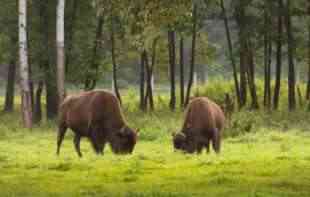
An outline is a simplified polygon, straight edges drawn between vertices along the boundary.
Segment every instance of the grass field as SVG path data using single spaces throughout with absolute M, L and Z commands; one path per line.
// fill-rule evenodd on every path
M 19 112 L 0 116 L 0 197 L 15 196 L 29 197 L 38 196 L 88 196 L 163 197 L 199 196 L 260 197 L 284 197 L 289 196 L 310 197 L 310 149 L 309 114 L 303 112 L 291 114 L 278 112 L 267 116 L 260 112 L 240 112 L 235 114 L 229 126 L 224 132 L 225 136 L 222 153 L 218 156 L 214 154 L 190 155 L 174 152 L 171 143 L 170 132 L 177 130 L 181 123 L 181 113 L 162 112 L 150 114 L 143 114 L 139 112 L 127 112 L 128 121 L 132 126 L 141 128 L 141 136 L 133 154 L 128 156 L 116 156 L 107 148 L 104 156 L 95 156 L 87 140 L 83 140 L 81 145 L 84 155 L 82 159 L 78 158 L 73 147 L 71 132 L 68 132 L 59 158 L 55 155 L 56 129 L 54 122 L 46 122 L 30 131 L 20 127 Z

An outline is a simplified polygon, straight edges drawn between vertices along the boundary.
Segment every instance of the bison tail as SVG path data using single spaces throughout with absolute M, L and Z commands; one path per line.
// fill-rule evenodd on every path
M 217 154 L 220 153 L 221 145 L 221 138 L 219 129 L 215 128 L 213 133 L 212 140 L 212 145 L 213 149 Z

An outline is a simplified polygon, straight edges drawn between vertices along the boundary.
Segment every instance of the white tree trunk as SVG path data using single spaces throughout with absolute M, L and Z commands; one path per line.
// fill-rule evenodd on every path
M 193 75 L 193 86 L 194 88 L 198 87 L 198 76 L 196 70 Z
M 22 109 L 23 123 L 26 128 L 31 128 L 32 126 L 32 110 L 31 95 L 30 90 L 29 69 L 28 61 L 27 40 L 27 0 L 19 0 L 19 51 L 20 73 L 20 80 L 22 103 Z
M 58 0 L 57 9 L 57 22 L 56 27 L 57 33 L 56 37 L 57 55 L 57 84 L 59 100 L 59 104 L 61 104 L 61 103 L 65 97 L 65 58 L 64 39 L 64 16 L 65 4 L 65 0 Z

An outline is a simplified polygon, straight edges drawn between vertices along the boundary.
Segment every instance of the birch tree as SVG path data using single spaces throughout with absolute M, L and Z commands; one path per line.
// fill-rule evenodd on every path
M 22 109 L 23 123 L 26 128 L 31 128 L 32 126 L 32 111 L 31 94 L 30 90 L 29 71 L 28 59 L 27 42 L 27 0 L 19 0 L 19 51 L 20 73 L 20 81 L 21 91 L 22 105 Z
M 64 40 L 64 16 L 65 4 L 65 0 L 58 0 L 57 9 L 57 17 L 56 28 L 57 32 L 56 36 L 57 56 L 57 84 L 59 100 L 59 104 L 61 103 L 65 96 L 65 86 L 64 88 L 65 82 L 65 59 Z

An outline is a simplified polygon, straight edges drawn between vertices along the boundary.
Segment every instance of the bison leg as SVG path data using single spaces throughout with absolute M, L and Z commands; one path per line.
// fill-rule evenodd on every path
M 218 153 L 220 152 L 220 143 L 221 139 L 220 138 L 220 134 L 218 129 L 214 129 L 213 135 L 212 138 L 212 145 L 215 152 Z
M 96 140 L 96 139 L 91 138 L 91 140 L 90 140 L 94 150 L 96 153 L 96 154 L 100 154 L 101 152 L 100 147 Z
M 211 152 L 210 151 L 210 143 L 211 139 L 209 138 L 208 138 L 206 143 L 205 146 L 207 153 Z
M 80 144 L 81 136 L 77 134 L 74 136 L 73 142 L 74 142 L 75 149 L 79 157 L 82 157 L 82 154 L 80 150 Z
M 98 138 L 99 136 L 98 137 L 97 133 L 95 129 L 92 133 L 91 131 L 90 141 L 92 145 L 94 150 L 95 150 L 96 154 L 100 154 L 103 150 L 101 149 L 100 142 Z
M 198 143 L 197 146 L 197 153 L 200 154 L 201 154 L 204 147 L 204 144 L 202 143 Z
M 106 142 L 105 137 L 102 130 L 99 126 L 95 125 L 96 126 L 93 126 L 91 131 L 90 132 L 90 139 L 93 147 L 97 155 L 98 154 L 103 155 Z
M 103 155 L 104 153 L 105 143 L 101 144 L 99 144 L 99 154 Z
M 65 135 L 66 129 L 67 131 L 67 126 L 64 124 L 60 124 L 58 129 L 57 144 L 57 154 L 58 156 L 60 152 L 60 148 Z

